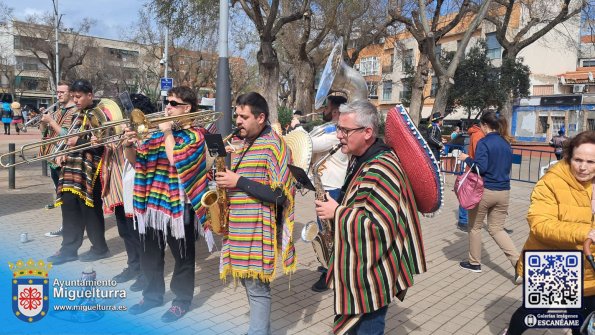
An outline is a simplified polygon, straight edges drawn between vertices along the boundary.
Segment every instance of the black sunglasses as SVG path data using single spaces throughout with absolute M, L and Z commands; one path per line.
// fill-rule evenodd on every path
M 181 103 L 176 101 L 166 100 L 166 105 L 171 105 L 173 107 L 188 105 L 190 104 L 185 103 Z

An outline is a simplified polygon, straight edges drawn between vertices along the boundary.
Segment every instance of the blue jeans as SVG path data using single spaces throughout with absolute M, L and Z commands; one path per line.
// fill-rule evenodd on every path
M 460 206 L 459 205 L 458 217 L 458 221 L 459 225 L 467 225 L 468 223 L 468 211 Z
M 250 313 L 250 319 L 248 335 L 270 335 L 271 333 L 270 325 L 271 305 L 271 292 L 270 285 L 257 279 L 241 279 L 241 283 L 245 287 L 249 303 Z
M 369 313 L 365 313 L 357 324 L 347 332 L 348 335 L 383 335 L 385 327 L 385 319 L 388 308 L 388 305 L 387 305 L 373 312 Z

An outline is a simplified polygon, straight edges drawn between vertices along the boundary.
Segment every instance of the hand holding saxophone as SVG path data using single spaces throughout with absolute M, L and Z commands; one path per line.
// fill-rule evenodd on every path
M 224 170 L 226 171 L 221 172 L 217 172 L 215 175 L 215 180 L 217 184 L 218 187 L 229 189 L 231 188 L 235 188 L 240 177 L 240 175 L 228 169 Z
M 331 220 L 334 219 L 335 211 L 339 204 L 330 196 L 328 192 L 326 192 L 325 197 L 326 201 L 319 200 L 315 200 L 316 210 L 317 215 L 319 218 L 324 220 L 327 219 Z

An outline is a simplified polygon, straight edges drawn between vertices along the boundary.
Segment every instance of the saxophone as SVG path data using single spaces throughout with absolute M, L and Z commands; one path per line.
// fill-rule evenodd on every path
M 316 222 L 310 222 L 302 229 L 302 239 L 307 242 L 312 242 L 318 259 L 322 264 L 327 265 L 334 246 L 334 232 L 332 226 L 331 220 L 327 219 L 320 219 L 322 231 Z M 320 167 L 324 162 L 341 148 L 342 142 L 332 147 L 329 152 L 315 163 L 312 168 L 313 172 L 312 179 L 315 190 L 315 199 L 318 200 L 327 201 L 326 192 L 323 187 L 321 179 Z
M 207 191 L 203 196 L 200 203 L 207 209 L 207 215 L 211 230 L 216 234 L 226 236 L 228 232 L 229 216 L 229 200 L 227 190 L 222 188 L 215 188 L 217 189 Z M 213 168 L 214 172 L 224 172 L 226 169 L 225 156 L 216 156 Z M 239 133 L 240 129 L 236 128 L 227 136 L 223 139 L 223 143 L 225 143 L 238 133 Z

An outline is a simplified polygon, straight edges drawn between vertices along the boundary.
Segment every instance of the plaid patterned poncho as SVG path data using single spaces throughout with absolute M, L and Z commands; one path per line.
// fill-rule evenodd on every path
M 234 278 L 256 278 L 268 283 L 274 279 L 276 263 L 279 253 L 277 246 L 277 229 L 282 229 L 282 239 L 281 254 L 284 273 L 295 271 L 297 262 L 292 236 L 294 223 L 294 196 L 295 192 L 293 179 L 287 166 L 291 161 L 291 154 L 287 145 L 278 135 L 269 128 L 259 137 L 255 141 L 239 163 L 240 158 L 248 148 L 249 144 L 245 143 L 242 149 L 233 161 L 232 166 L 237 168 L 236 172 L 246 178 L 268 185 L 273 189 L 281 188 L 287 200 L 282 209 L 282 222 L 277 222 L 276 214 L 278 209 L 274 203 L 264 203 L 258 200 L 237 188 L 228 190 L 230 207 L 229 226 L 229 234 L 223 241 L 220 266 L 220 278 L 225 279 L 229 274 Z
M 63 204 L 62 196 L 64 192 L 69 192 L 74 194 L 84 201 L 86 206 L 90 207 L 94 207 L 93 190 L 94 186 L 97 181 L 101 167 L 101 160 L 103 152 L 103 147 L 99 147 L 92 149 L 79 151 L 68 154 L 66 158 L 61 170 L 57 188 L 57 197 L 55 205 L 59 206 Z M 98 107 L 91 107 L 91 108 L 72 114 L 73 121 L 81 124 L 76 126 L 82 130 L 89 129 L 90 125 L 86 116 L 81 116 L 79 119 L 79 114 L 85 115 L 88 111 Z M 94 113 L 102 113 L 99 109 Z
M 172 236 L 178 239 L 184 239 L 184 209 L 185 199 L 189 200 L 193 207 L 199 220 L 198 224 L 203 222 L 206 211 L 200 202 L 207 188 L 204 136 L 198 128 L 183 129 L 172 132 L 175 140 L 174 153 L 175 166 L 170 165 L 166 153 L 163 132 L 156 132 L 138 147 L 136 156 L 133 206 L 139 229 L 139 234 L 145 234 L 147 226 L 165 232 L 169 225 Z

